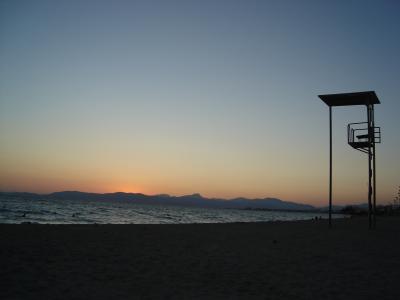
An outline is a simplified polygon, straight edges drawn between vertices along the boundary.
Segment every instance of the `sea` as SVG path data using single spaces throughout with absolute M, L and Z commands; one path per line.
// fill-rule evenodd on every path
M 85 200 L 25 199 L 22 197 L 12 197 L 0 195 L 0 223 L 15 224 L 27 223 L 38 224 L 177 224 L 200 223 L 223 223 L 246 222 L 284 221 L 303 220 L 308 220 L 316 218 L 327 218 L 328 214 L 319 212 L 299 212 L 277 211 L 234 209 L 189 207 L 166 205 L 146 205 L 129 202 L 113 201 L 107 201 L 109 202 Z M 335 214 L 334 217 L 339 218 L 344 217 L 343 215 Z

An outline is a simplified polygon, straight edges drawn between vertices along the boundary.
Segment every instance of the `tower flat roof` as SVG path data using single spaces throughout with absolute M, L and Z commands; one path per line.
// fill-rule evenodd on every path
M 319 95 L 318 97 L 329 106 L 343 106 L 360 105 L 377 104 L 381 104 L 375 92 L 373 91 L 365 91 L 363 92 L 343 93 L 335 94 L 331 94 Z

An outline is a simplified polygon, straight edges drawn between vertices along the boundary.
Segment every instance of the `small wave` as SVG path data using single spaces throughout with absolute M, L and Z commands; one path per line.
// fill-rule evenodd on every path
M 57 215 L 58 213 L 54 211 L 42 210 L 41 211 L 40 209 L 39 214 L 48 214 Z
M 14 212 L 15 214 L 26 215 L 24 216 L 33 215 L 55 215 L 59 214 L 57 212 L 41 209 L 43 210 L 9 210 L 9 212 Z

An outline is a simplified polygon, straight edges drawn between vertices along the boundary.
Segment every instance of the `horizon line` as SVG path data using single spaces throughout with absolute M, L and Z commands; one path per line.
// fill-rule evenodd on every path
M 257 200 L 274 199 L 286 202 L 291 202 L 291 203 L 307 205 L 312 206 L 318 208 L 318 207 L 323 208 L 328 205 L 315 205 L 302 202 L 298 202 L 291 200 L 285 200 L 280 198 L 272 197 L 267 197 L 259 198 L 261 197 L 251 198 L 240 196 L 231 198 L 227 198 L 211 197 L 204 196 L 200 193 L 196 193 L 179 195 L 174 195 L 165 193 L 151 194 L 147 194 L 139 192 L 124 192 L 120 191 L 110 192 L 94 192 L 74 190 L 66 190 L 56 191 L 45 193 L 41 193 L 26 191 L 8 191 L 0 190 L 0 193 L 26 193 L 46 196 L 47 195 L 58 193 L 73 192 L 91 194 L 105 195 L 108 194 L 118 194 L 116 193 L 125 194 L 142 195 L 152 197 L 162 196 L 173 197 L 179 197 L 192 196 L 197 195 L 204 199 L 215 200 L 231 201 L 237 199 L 244 199 L 252 201 Z M 342 207 L 343 206 L 362 205 L 368 202 L 358 202 L 358 203 L 334 205 L 334 206 L 338 206 Z

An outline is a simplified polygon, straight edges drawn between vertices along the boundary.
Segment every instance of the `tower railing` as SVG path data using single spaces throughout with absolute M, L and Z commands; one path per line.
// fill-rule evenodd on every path
M 368 154 L 368 148 L 371 140 L 371 147 L 373 143 L 381 143 L 381 131 L 380 127 L 374 127 L 369 134 L 368 126 L 368 122 L 354 122 L 356 123 L 351 123 L 347 125 L 348 144 L 355 149 Z M 370 133 L 372 135 L 370 139 L 368 138 Z

